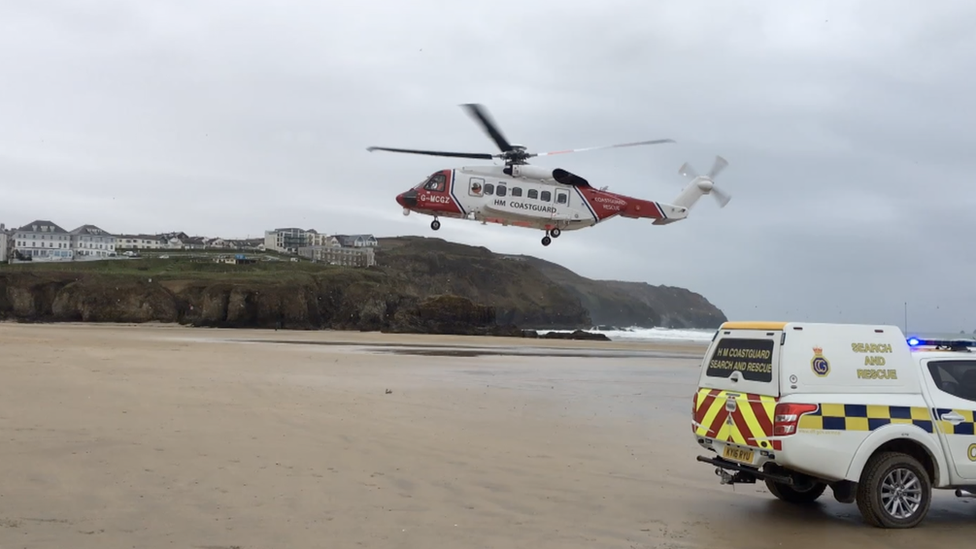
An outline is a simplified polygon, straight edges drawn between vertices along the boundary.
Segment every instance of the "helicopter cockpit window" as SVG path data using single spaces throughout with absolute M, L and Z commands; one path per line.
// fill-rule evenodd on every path
M 507 192 L 507 188 L 504 186 L 499 185 L 496 189 L 496 195 L 499 196 L 506 196 Z
M 437 192 L 444 192 L 446 185 L 446 179 L 445 174 L 439 173 L 432 176 L 427 182 L 424 186 L 425 190 Z
M 494 185 L 490 183 L 486 183 L 484 186 L 484 194 L 487 195 L 493 195 L 494 193 Z
M 559 204 L 566 204 L 568 196 L 564 193 L 557 193 L 556 198 L 556 202 Z
M 549 191 L 542 191 L 540 196 L 540 200 L 545 202 L 549 202 L 551 199 L 551 192 Z

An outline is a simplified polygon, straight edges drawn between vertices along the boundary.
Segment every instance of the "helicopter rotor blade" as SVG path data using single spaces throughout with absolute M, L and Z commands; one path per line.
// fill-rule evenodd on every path
M 581 148 L 530 154 L 529 156 L 550 156 L 560 154 L 597 150 L 635 146 L 642 145 L 662 144 L 669 143 L 675 143 L 674 139 L 659 139 L 657 140 L 651 140 L 619 144 Z
M 683 176 L 687 178 L 692 180 L 698 177 L 699 175 L 695 169 L 688 163 L 686 162 L 679 168 L 678 173 Z
M 714 179 L 720 172 L 724 170 L 728 163 L 724 158 L 720 156 L 716 156 L 715 160 L 712 166 L 707 175 L 709 179 Z
M 466 110 L 468 114 L 478 122 L 489 136 L 494 141 L 501 151 L 505 152 L 512 151 L 514 148 L 508 140 L 504 137 L 497 124 L 492 118 L 485 107 L 482 104 L 471 103 L 460 105 Z
M 731 198 L 730 196 L 718 187 L 713 184 L 710 194 L 714 197 L 720 208 L 723 208 L 727 205 Z
M 470 153 L 456 152 L 434 151 L 407 149 L 380 147 L 368 147 L 367 150 L 371 152 L 377 150 L 403 153 L 429 155 L 434 156 L 480 159 L 490 160 L 496 156 L 488 153 Z

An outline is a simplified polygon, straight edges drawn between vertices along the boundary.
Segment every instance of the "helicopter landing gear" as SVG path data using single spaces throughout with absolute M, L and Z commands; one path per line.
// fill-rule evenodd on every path
M 431 223 L 430 225 L 432 229 L 436 231 L 440 228 L 440 221 L 435 218 Z
M 543 246 L 548 246 L 552 243 L 552 238 L 558 238 L 562 231 L 558 228 L 554 228 L 550 230 L 546 230 L 546 235 L 543 237 L 542 242 Z

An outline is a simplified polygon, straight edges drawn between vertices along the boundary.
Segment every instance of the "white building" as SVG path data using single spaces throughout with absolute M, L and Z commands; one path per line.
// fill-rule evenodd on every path
M 88 224 L 77 228 L 70 232 L 71 240 L 71 248 L 74 250 L 74 259 L 96 259 L 116 256 L 116 237 L 96 226 Z
M 7 232 L 4 224 L 0 223 L 0 263 L 8 261 L 9 239 L 9 235 Z
M 369 234 L 360 234 L 358 235 L 335 235 L 335 237 L 343 247 L 357 248 L 368 247 L 378 247 L 378 242 L 376 238 Z
M 181 232 L 175 232 L 165 233 L 157 236 L 163 240 L 164 247 L 171 249 L 187 249 L 186 242 L 191 239 L 185 232 L 179 231 Z
M 312 229 L 306 230 L 298 228 L 277 228 L 265 232 L 265 239 L 264 246 L 266 250 L 302 255 L 300 250 L 308 248 L 307 254 L 312 253 L 311 249 L 339 248 L 348 249 L 357 249 L 374 248 L 378 246 L 378 240 L 370 234 L 344 235 L 332 235 L 322 234 Z M 351 261 L 372 265 L 373 259 L 371 254 L 364 254 Z M 349 258 L 354 256 L 348 254 L 344 255 L 337 253 L 335 257 Z M 317 251 L 316 254 L 320 255 L 325 252 Z M 324 259 L 319 259 L 323 261 L 331 261 Z M 342 259 L 345 263 L 348 259 Z
M 311 232 L 306 233 L 305 247 L 340 247 L 341 245 L 338 239 L 333 236 L 310 231 Z
M 119 235 L 115 236 L 115 245 L 117 250 L 158 249 L 168 247 L 165 239 L 156 235 Z
M 265 249 L 276 251 L 282 253 L 290 253 L 297 254 L 299 248 L 306 247 L 310 234 L 318 234 L 312 230 L 307 231 L 299 228 L 276 228 L 275 230 L 265 231 Z
M 358 248 L 326 245 L 324 246 L 317 246 L 303 247 L 299 249 L 299 255 L 316 262 L 328 263 L 332 265 L 360 267 L 369 267 L 376 264 L 375 259 L 374 249 L 370 247 L 362 247 Z
M 8 253 L 13 253 L 14 249 L 22 255 L 29 256 L 35 261 L 70 260 L 73 256 L 71 234 L 51 221 L 43 220 L 35 220 L 35 221 L 12 231 L 13 235 L 11 239 L 13 245 Z

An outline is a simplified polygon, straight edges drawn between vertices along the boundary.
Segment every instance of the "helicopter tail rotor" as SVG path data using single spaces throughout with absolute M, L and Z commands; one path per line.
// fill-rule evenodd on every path
M 683 164 L 679 169 L 679 173 L 691 181 L 675 201 L 675 205 L 689 209 L 694 205 L 701 196 L 712 195 L 718 204 L 720 208 L 724 208 L 731 199 L 731 196 L 715 184 L 714 178 L 728 166 L 728 161 L 720 156 L 716 156 L 712 166 L 706 175 L 699 175 L 695 169 L 688 163 Z

